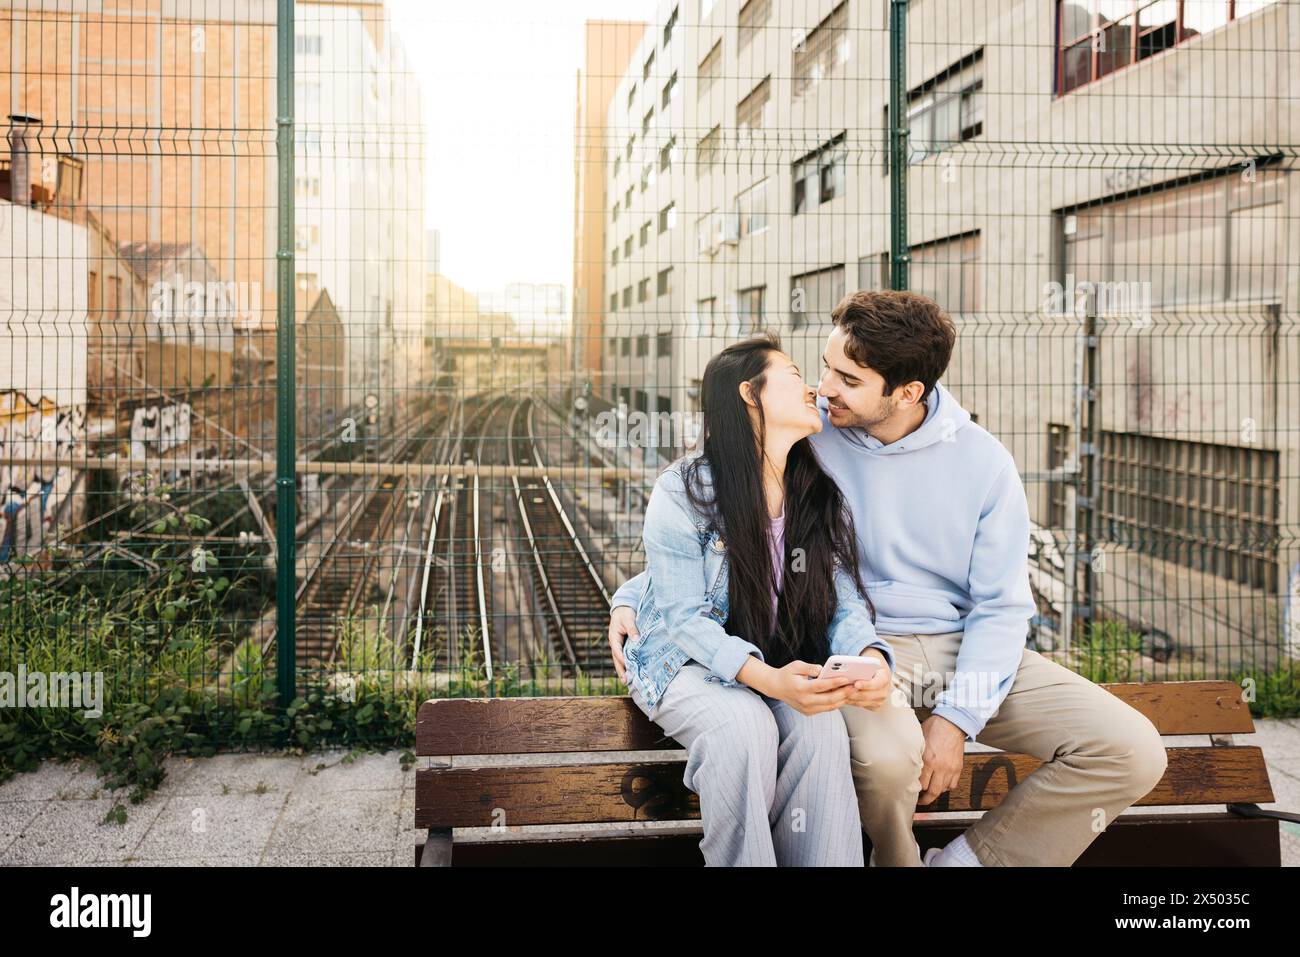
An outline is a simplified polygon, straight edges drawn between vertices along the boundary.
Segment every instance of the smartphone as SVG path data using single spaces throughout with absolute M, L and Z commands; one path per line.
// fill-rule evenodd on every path
M 881 667 L 881 662 L 876 657 L 866 656 L 832 655 L 822 667 L 819 678 L 842 676 L 851 677 L 854 681 L 863 680 L 869 680 Z

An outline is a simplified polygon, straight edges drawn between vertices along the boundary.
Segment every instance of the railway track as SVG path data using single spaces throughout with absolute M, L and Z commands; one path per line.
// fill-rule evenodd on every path
M 326 668 L 334 662 L 337 652 L 341 626 L 358 605 L 374 575 L 375 569 L 386 546 L 404 547 L 404 543 L 386 543 L 398 509 L 405 500 L 410 480 L 400 475 L 382 473 L 382 465 L 378 465 L 374 488 L 363 489 L 339 522 L 333 538 L 324 543 L 320 557 L 298 589 L 296 600 L 298 610 L 295 643 L 298 668 L 311 672 Z M 434 441 L 427 417 L 404 439 L 392 442 L 388 450 L 381 450 L 381 457 L 402 464 L 416 461 L 427 454 Z
M 521 531 L 521 560 L 527 562 L 549 645 L 565 676 L 604 676 L 614 673 L 605 640 L 611 598 L 588 552 L 564 510 L 563 503 L 549 478 L 529 479 L 511 478 Z M 531 400 L 523 400 L 512 408 L 509 424 L 509 464 L 513 466 L 547 465 L 535 436 L 535 406 Z
M 491 599 L 486 566 L 491 560 L 491 551 L 483 542 L 484 517 L 491 513 L 486 492 L 476 477 L 465 479 L 443 479 L 437 494 L 426 553 L 426 583 L 422 590 L 421 608 L 412 649 L 413 663 L 422 657 L 455 672 L 471 664 L 470 659 L 480 657 L 489 679 L 492 674 L 492 650 Z M 461 438 L 448 459 L 488 464 L 498 456 L 503 415 L 508 408 L 510 399 L 490 399 L 470 416 L 461 409 Z

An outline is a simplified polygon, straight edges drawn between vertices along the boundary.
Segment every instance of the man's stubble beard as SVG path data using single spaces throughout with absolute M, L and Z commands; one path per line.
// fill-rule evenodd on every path
M 896 401 L 891 397 L 885 396 L 878 407 L 877 415 L 869 419 L 849 408 L 850 420 L 841 427 L 848 427 L 861 429 L 868 432 L 886 422 L 896 412 Z

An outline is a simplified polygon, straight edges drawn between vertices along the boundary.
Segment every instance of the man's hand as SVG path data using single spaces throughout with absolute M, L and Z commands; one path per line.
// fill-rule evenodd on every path
M 862 707 L 868 710 L 877 710 L 888 700 L 892 690 L 892 672 L 884 655 L 878 648 L 868 648 L 861 651 L 859 657 L 873 657 L 880 661 L 882 665 L 871 679 L 856 681 L 845 703 Z
M 639 637 L 636 625 L 636 611 L 629 606 L 619 605 L 612 609 L 608 633 L 608 641 L 618 677 L 626 686 L 626 664 L 623 652 L 625 639 Z
M 918 805 L 928 805 L 959 782 L 964 762 L 965 732 L 947 719 L 937 715 L 932 715 L 921 724 L 925 742 L 920 780 L 921 793 L 918 799 Z

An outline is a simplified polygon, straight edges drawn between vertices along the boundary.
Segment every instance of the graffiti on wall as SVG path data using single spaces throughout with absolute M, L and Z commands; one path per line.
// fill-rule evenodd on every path
M 178 404 L 146 406 L 136 408 L 133 413 L 130 435 L 131 442 L 130 453 L 132 458 L 145 458 L 147 451 L 163 453 L 190 441 L 192 409 L 189 403 L 182 402 Z
M 68 461 L 84 440 L 85 410 L 80 406 L 59 408 L 53 401 L 42 397 L 34 400 L 20 392 L 0 392 L 0 565 L 40 549 L 53 531 L 53 525 L 63 503 L 71 493 L 75 476 L 73 470 L 59 464 Z

